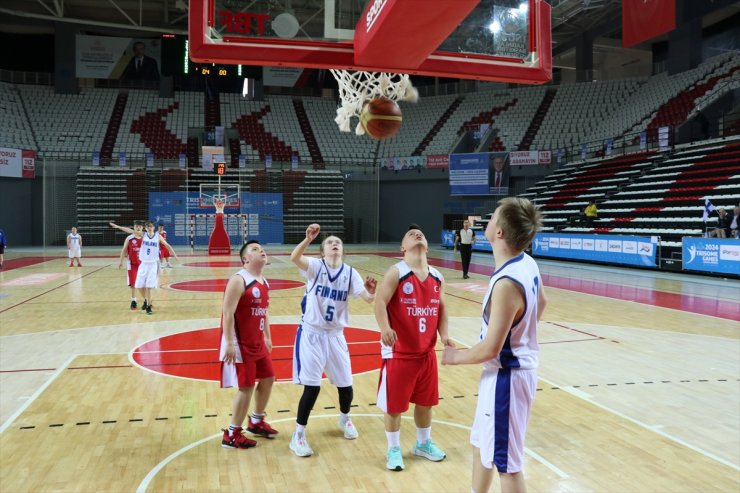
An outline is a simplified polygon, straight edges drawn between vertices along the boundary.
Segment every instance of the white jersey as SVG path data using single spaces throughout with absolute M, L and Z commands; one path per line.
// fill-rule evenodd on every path
M 487 333 L 489 321 L 486 308 L 497 301 L 491 299 L 494 286 L 499 279 L 507 278 L 520 285 L 525 296 L 525 310 L 520 319 L 514 321 L 499 355 L 495 358 L 484 362 L 483 366 L 487 369 L 507 368 L 536 369 L 538 365 L 539 346 L 536 337 L 539 292 L 541 281 L 539 269 L 534 259 L 525 253 L 511 259 L 494 272 L 489 282 L 488 290 L 483 302 L 483 316 L 480 339 L 484 339 Z
M 154 262 L 158 261 L 160 257 L 159 253 L 160 237 L 157 231 L 151 238 L 146 231 L 142 237 L 142 243 L 139 252 L 139 258 L 142 263 L 149 262 Z
M 331 330 L 344 328 L 348 322 L 348 296 L 358 297 L 364 290 L 364 282 L 358 272 L 348 265 L 343 263 L 336 269 L 329 268 L 323 259 L 312 258 L 308 257 L 308 270 L 300 272 L 306 279 L 306 290 L 301 304 L 302 310 L 302 324 L 315 329 Z

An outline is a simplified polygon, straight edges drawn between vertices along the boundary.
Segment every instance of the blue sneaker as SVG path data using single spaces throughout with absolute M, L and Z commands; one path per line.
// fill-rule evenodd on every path
M 404 469 L 404 465 L 403 461 L 401 448 L 396 446 L 397 447 L 391 447 L 387 452 L 387 462 L 386 466 L 388 470 L 400 471 Z
M 432 461 L 436 462 L 444 460 L 447 455 L 430 439 L 422 443 L 417 440 L 411 451 L 413 455 L 420 456 Z

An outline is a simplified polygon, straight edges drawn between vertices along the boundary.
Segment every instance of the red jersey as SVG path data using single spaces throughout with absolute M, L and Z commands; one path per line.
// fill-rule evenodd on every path
M 429 266 L 429 274 L 423 282 L 416 276 L 405 262 L 401 261 L 395 265 L 399 272 L 399 283 L 387 306 L 387 310 L 390 326 L 397 334 L 397 339 L 392 347 L 381 345 L 381 352 L 382 358 L 398 358 L 405 359 L 422 357 L 435 350 L 440 311 L 440 295 L 443 276 L 434 268 Z
M 260 282 L 243 268 L 236 274 L 242 278 L 245 286 L 245 292 L 239 300 L 234 314 L 235 334 L 236 362 L 258 359 L 269 355 L 264 342 L 264 332 L 267 316 L 269 301 L 269 286 L 265 280 L 264 284 Z M 223 316 L 221 321 L 222 339 L 220 360 L 223 360 L 225 352 L 225 340 L 223 332 Z
M 131 267 L 140 265 L 141 262 L 139 256 L 139 252 L 141 247 L 142 241 L 142 237 L 137 237 L 132 234 L 127 237 L 128 242 L 127 251 Z
M 160 258 L 162 258 L 166 259 L 170 257 L 169 251 L 164 245 L 160 243 Z M 158 232 L 160 236 L 160 237 L 164 239 L 165 241 L 167 238 L 167 232 L 163 230 Z

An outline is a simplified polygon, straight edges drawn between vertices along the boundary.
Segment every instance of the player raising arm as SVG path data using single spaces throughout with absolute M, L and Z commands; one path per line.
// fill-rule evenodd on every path
M 343 261 L 344 253 L 342 240 L 335 236 L 328 236 L 322 242 L 320 248 L 321 258 L 308 257 L 304 255 L 306 249 L 319 234 L 321 228 L 317 223 L 307 226 L 305 239 L 295 247 L 291 255 L 291 260 L 300 270 L 301 275 L 306 279 L 306 289 L 302 302 L 302 320 L 296 334 L 293 362 L 293 383 L 303 385 L 303 393 L 299 402 L 295 431 L 289 445 L 296 455 L 304 457 L 312 455 L 313 451 L 308 444 L 305 431 L 311 411 L 318 397 L 323 373 L 327 374 L 331 382 L 337 386 L 340 406 L 340 414 L 338 425 L 346 439 L 358 438 L 358 433 L 349 416 L 353 395 L 351 360 L 343 329 L 348 324 L 349 306 L 349 297 L 360 297 L 370 304 L 375 298 L 376 280 L 371 277 L 362 278 L 358 272 Z

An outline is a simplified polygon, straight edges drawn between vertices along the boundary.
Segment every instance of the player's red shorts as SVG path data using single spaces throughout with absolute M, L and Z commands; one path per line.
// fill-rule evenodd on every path
M 164 259 L 168 259 L 170 257 L 170 253 L 168 249 L 162 245 L 160 245 L 160 258 Z
M 241 363 L 227 364 L 221 361 L 221 387 L 226 388 L 235 386 L 239 388 L 255 386 L 256 380 L 273 377 L 275 376 L 271 357 L 268 355 L 256 360 L 252 360 Z
M 131 265 L 127 271 L 128 275 L 128 286 L 134 286 L 135 284 L 136 279 L 139 265 Z
M 414 359 L 401 359 L 395 358 L 383 359 L 378 389 L 377 406 L 385 412 L 391 414 L 402 413 L 408 410 L 410 402 L 423 406 L 436 406 L 439 400 L 438 383 L 438 372 L 436 354 L 433 350 L 424 356 Z

